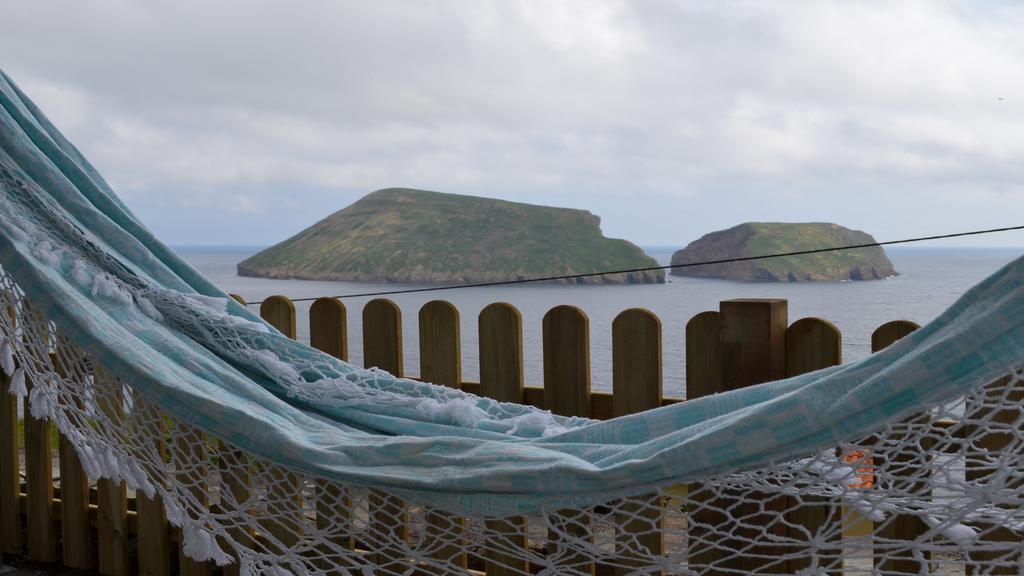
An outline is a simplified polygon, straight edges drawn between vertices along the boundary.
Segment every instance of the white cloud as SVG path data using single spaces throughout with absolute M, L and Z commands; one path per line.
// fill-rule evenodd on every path
M 312 222 L 302 199 L 326 201 L 322 215 L 375 188 L 403 185 L 581 207 L 601 214 L 607 232 L 646 243 L 680 244 L 716 226 L 780 214 L 836 220 L 886 236 L 899 236 L 909 221 L 940 231 L 961 227 L 963 211 L 998 225 L 1024 218 L 1024 34 L 1024 8 L 1014 4 L 945 1 L 654 3 L 588 0 L 495 2 L 428 1 L 401 3 L 336 2 L 150 2 L 103 0 L 90 3 L 0 3 L 0 65 L 6 69 L 142 214 L 183 214 L 199 208 L 220 212 L 224 226 L 247 230 L 247 242 L 269 242 L 250 221 L 272 212 L 276 226 L 296 231 Z M 870 197 L 884 192 L 886 212 L 853 211 L 844 196 Z M 193 241 L 205 231 L 170 229 L 170 242 Z M 943 209 L 950 203 L 920 202 L 925 197 L 957 198 L 958 214 Z M 336 205 L 320 193 L 337 189 Z

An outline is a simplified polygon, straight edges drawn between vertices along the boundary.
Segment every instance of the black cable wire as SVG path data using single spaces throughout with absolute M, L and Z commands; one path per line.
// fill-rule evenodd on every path
M 755 256 L 740 257 L 678 264 L 618 270 L 500 281 L 460 284 L 339 295 L 328 297 L 335 298 L 353 298 L 427 292 L 468 288 L 510 285 L 582 278 L 596 276 L 642 272 L 749 261 L 864 248 L 926 241 L 1018 230 L 1024 230 L 1024 225 L 1008 227 L 886 241 L 806 250 Z M 321 297 L 294 298 L 291 302 L 315 301 Z M 247 302 L 246 305 L 255 305 L 262 304 L 262 300 L 257 302 Z

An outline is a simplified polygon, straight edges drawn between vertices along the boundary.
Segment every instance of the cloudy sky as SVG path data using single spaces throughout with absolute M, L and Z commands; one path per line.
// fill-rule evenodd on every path
M 881 240 L 1024 223 L 1024 5 L 1007 2 L 864 2 L 484 1 L 331 2 L 67 0 L 0 3 L 0 68 L 8 72 L 100 170 L 141 219 L 171 245 L 266 245 L 281 240 L 377 188 L 404 186 L 587 209 L 601 216 L 605 233 L 644 245 L 683 245 L 707 232 L 746 221 L 832 221 L 868 231 Z M 1024 233 L 1008 233 L 961 244 L 1024 246 Z

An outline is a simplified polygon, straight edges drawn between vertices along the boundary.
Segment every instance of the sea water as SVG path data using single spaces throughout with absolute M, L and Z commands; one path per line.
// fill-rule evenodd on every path
M 526 385 L 542 385 L 541 321 L 545 311 L 565 303 L 581 308 L 590 319 L 591 370 L 593 390 L 611 389 L 611 325 L 616 314 L 633 307 L 649 309 L 661 319 L 663 336 L 664 391 L 667 396 L 685 395 L 685 323 L 697 313 L 718 309 L 720 300 L 739 298 L 787 298 L 790 323 L 804 317 L 819 317 L 833 322 L 842 333 L 844 363 L 868 356 L 872 330 L 890 320 L 904 319 L 924 324 L 936 317 L 972 286 L 1022 254 L 1024 249 L 986 248 L 945 248 L 899 247 L 886 250 L 900 276 L 881 281 L 802 283 L 750 283 L 668 276 L 666 285 L 582 285 L 536 284 L 474 288 L 387 296 L 402 309 L 404 362 L 407 375 L 419 374 L 417 315 L 420 307 L 429 300 L 442 299 L 453 303 L 460 311 L 463 380 L 478 380 L 477 314 L 492 302 L 509 302 L 522 312 Z M 237 277 L 236 264 L 260 248 L 179 248 L 178 253 L 226 292 L 239 294 L 252 303 L 274 294 L 302 298 L 417 288 L 421 285 L 264 279 Z M 361 310 L 370 297 L 342 298 L 348 310 L 350 362 L 362 364 Z M 298 338 L 308 342 L 308 302 L 296 303 Z M 650 255 L 665 265 L 670 260 L 673 248 L 645 248 Z

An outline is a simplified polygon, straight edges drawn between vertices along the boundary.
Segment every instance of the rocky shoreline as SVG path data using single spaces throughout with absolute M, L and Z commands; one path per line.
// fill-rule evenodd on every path
M 238 276 L 245 277 L 290 280 L 305 280 L 408 284 L 460 284 L 519 281 L 542 277 L 493 273 L 487 274 L 442 275 L 425 272 L 396 276 L 381 276 L 359 273 L 337 273 L 327 272 L 295 274 L 286 270 L 265 269 L 253 270 L 240 264 L 237 269 Z M 665 273 L 661 271 L 646 271 L 623 274 L 613 274 L 543 281 L 547 283 L 574 285 L 611 285 L 656 284 L 665 283 Z M 569 275 L 577 273 L 570 271 Z

